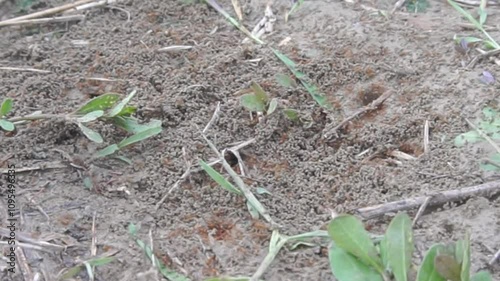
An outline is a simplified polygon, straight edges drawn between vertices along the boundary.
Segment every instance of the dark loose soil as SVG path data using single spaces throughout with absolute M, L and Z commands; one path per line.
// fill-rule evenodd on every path
M 117 248 L 118 261 L 96 269 L 96 280 L 156 280 L 148 272 L 152 264 L 128 235 L 127 227 L 130 222 L 140 225 L 139 237 L 148 242 L 151 229 L 155 253 L 173 269 L 196 280 L 218 275 L 252 275 L 266 254 L 271 233 L 262 221 L 252 219 L 243 200 L 220 188 L 203 172 L 195 172 L 169 195 L 157 212 L 155 206 L 186 170 L 182 149 L 190 162 L 216 158 L 199 133 L 210 119 L 217 103 L 221 102 L 221 113 L 207 134 L 220 149 L 255 137 L 256 142 L 241 150 L 248 173 L 246 181 L 252 189 L 264 186 L 271 194 L 256 195 L 276 221 L 283 226 L 282 233 L 290 235 L 324 228 L 330 218 L 330 211 L 345 212 L 361 207 L 494 181 L 498 174 L 482 172 L 478 163 L 490 150 L 453 147 L 453 137 L 470 129 L 463 117 L 475 119 L 486 105 L 497 106 L 500 84 L 484 85 L 477 79 L 484 69 L 498 76 L 500 67 L 488 61 L 481 62 L 472 70 L 464 70 L 460 62 L 466 59 L 454 49 L 453 35 L 480 35 L 459 26 L 464 22 L 450 5 L 435 1 L 425 14 L 398 13 L 392 20 L 340 1 L 307 1 L 287 24 L 283 20 L 287 5 L 281 2 L 275 5 L 278 18 L 274 32 L 264 39 L 297 62 L 301 70 L 312 79 L 335 107 L 331 113 L 321 109 L 302 86 L 290 90 L 275 83 L 275 74 L 289 72 L 269 49 L 252 44 L 240 44 L 244 37 L 219 14 L 204 4 L 184 4 L 178 1 L 147 1 L 127 0 L 116 5 L 130 13 L 130 22 L 125 12 L 107 8 L 94 8 L 85 12 L 86 21 L 76 24 L 61 24 L 22 29 L 0 28 L 0 66 L 27 67 L 51 71 L 47 73 L 0 70 L 0 97 L 14 99 L 14 109 L 10 116 L 21 116 L 40 110 L 47 114 L 69 113 L 94 96 L 110 91 L 125 95 L 136 88 L 139 94 L 131 102 L 139 108 L 137 115 L 143 120 L 160 119 L 164 125 L 162 134 L 119 152 L 133 161 L 132 166 L 111 160 L 99 161 L 85 174 L 75 168 L 51 169 L 17 174 L 17 189 L 23 220 L 22 231 L 45 237 L 52 234 L 62 235 L 58 243 L 78 244 L 62 254 L 25 250 L 26 258 L 34 272 L 45 272 L 51 281 L 60 270 L 90 256 L 92 218 L 95 212 L 98 254 Z M 417 256 L 422 256 L 431 244 L 459 239 L 469 230 L 472 238 L 473 271 L 484 267 L 500 245 L 500 201 L 476 198 L 461 206 L 449 208 L 423 216 L 416 228 Z M 0 132 L 0 168 L 14 163 L 17 169 L 67 160 L 61 152 L 74 160 L 85 159 L 103 146 L 89 142 L 75 125 L 60 121 L 38 121 L 18 128 L 14 134 Z M 284 249 L 263 276 L 267 280 L 333 280 L 325 252 L 316 246 L 292 251 Z M 258 123 L 239 104 L 238 91 L 249 87 L 251 81 L 259 82 L 270 95 L 280 99 L 279 110 Z M 380 109 L 355 120 L 339 132 L 339 137 L 329 141 L 322 138 L 324 127 L 337 123 L 386 91 L 394 92 Z M 117 143 L 126 135 L 109 125 L 99 123 L 91 127 L 102 133 L 106 143 Z M 246 7 L 245 25 L 252 28 L 263 14 L 264 6 L 255 2 Z M 280 110 L 285 106 L 298 110 L 303 118 L 313 122 L 307 125 L 290 122 Z M 31 11 L 62 5 L 65 0 L 37 0 Z M 430 122 L 430 152 L 423 155 L 423 127 L 426 120 Z M 160 48 L 172 45 L 193 45 L 193 49 L 174 52 L 156 52 Z M 1 17 L 13 17 L 16 6 L 2 0 Z M 382 9 L 391 9 L 393 1 L 374 1 L 363 4 Z M 414 160 L 396 159 L 389 153 L 396 149 L 418 158 Z M 388 219 L 367 222 L 374 231 L 385 229 Z M 94 190 L 84 188 L 82 176 L 92 174 Z M 491 7 L 488 22 L 500 21 L 498 8 Z M 0 280 L 23 280 L 22 274 L 8 275 L 2 271 Z M 221 1 L 221 5 L 232 12 L 230 1 Z M 496 278 L 500 278 L 499 265 L 492 268 Z M 277 46 L 286 37 L 292 38 L 286 45 Z M 2 180 L 0 192 L 6 194 L 6 183 Z M 5 223 L 7 211 L 2 209 L 0 217 Z M 77 280 L 89 280 L 83 272 Z M 500 32 L 492 32 L 493 37 L 500 39 Z M 44 209 L 50 221 L 36 207 Z M 110 81 L 95 81 L 96 76 Z

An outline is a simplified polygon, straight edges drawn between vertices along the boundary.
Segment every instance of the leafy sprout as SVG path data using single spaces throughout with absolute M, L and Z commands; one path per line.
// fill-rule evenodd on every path
M 272 114 L 276 110 L 278 103 L 278 99 L 274 98 L 270 100 L 267 94 L 258 83 L 252 82 L 251 87 L 252 93 L 246 94 L 241 96 L 240 101 L 241 105 L 251 112 L 257 112 L 264 113 L 264 112 L 268 115 Z
M 13 123 L 5 119 L 5 117 L 12 109 L 13 103 L 12 99 L 8 98 L 2 102 L 2 103 L 0 107 L 0 128 L 1 128 L 6 131 L 12 131 L 16 128 L 15 127 Z

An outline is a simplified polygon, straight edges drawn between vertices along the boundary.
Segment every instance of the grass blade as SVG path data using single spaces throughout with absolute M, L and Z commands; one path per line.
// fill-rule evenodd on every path
M 103 141 L 103 139 L 101 135 L 93 130 L 85 126 L 82 123 L 78 123 L 78 125 L 84 135 L 89 139 L 94 142 L 98 143 L 102 143 Z
M 266 93 L 258 83 L 252 82 L 251 85 L 251 87 L 256 96 L 262 104 L 267 104 L 268 100 L 269 99 L 267 94 Z
M 387 248 L 387 262 L 394 275 L 395 279 L 398 281 L 407 281 L 408 272 L 411 265 L 411 260 L 414 249 L 412 229 L 412 221 L 406 213 L 398 213 L 390 223 L 385 236 Z
M 130 101 L 134 96 L 136 94 L 136 90 L 133 90 L 129 95 L 113 107 L 108 114 L 108 117 L 112 117 L 116 116 L 122 112 L 122 111 L 125 107 Z
M 434 262 L 435 258 L 440 250 L 445 247 L 441 244 L 435 244 L 428 250 L 425 256 L 417 274 L 417 281 L 446 281 L 438 272 L 435 267 Z
M 374 244 L 370 238 L 368 233 L 364 228 L 361 222 L 355 217 L 351 215 L 339 215 L 331 221 L 328 227 L 328 233 L 336 245 L 359 259 L 364 263 L 371 266 L 382 275 L 384 271 L 381 260 L 378 254 Z
M 94 158 L 101 158 L 112 154 L 119 150 L 119 148 L 117 144 L 113 144 L 108 146 L 103 149 L 99 150 L 94 156 Z
M 116 116 L 111 119 L 113 123 L 114 124 L 119 127 L 130 133 L 136 134 L 137 133 L 150 129 L 157 127 L 161 127 L 162 123 L 161 120 L 152 119 L 149 123 L 144 124 L 140 124 L 137 118 L 132 117 Z
M 341 248 L 334 246 L 329 249 L 329 257 L 330 267 L 335 278 L 339 281 L 383 281 L 383 279 L 380 274 L 379 274 L 371 268 Z
M 296 69 L 296 64 L 292 60 L 282 53 L 272 48 L 271 48 L 275 54 L 287 67 L 301 82 L 306 89 L 314 100 L 321 106 L 327 109 L 333 109 L 332 105 L 328 102 L 327 98 L 321 93 L 320 93 L 318 88 L 314 85 L 308 82 L 308 79 L 305 74 Z
M 471 277 L 471 281 L 493 281 L 493 279 L 491 275 L 488 271 L 483 271 L 485 270 L 478 272 Z
M 11 111 L 13 102 L 12 99 L 8 98 L 2 102 L 2 103 L 0 107 L 0 118 L 3 118 L 1 117 L 5 116 Z
M 297 0 L 293 5 L 290 10 L 285 16 L 285 22 L 288 22 L 289 16 L 295 12 L 304 2 L 304 0 Z
M 243 193 L 228 181 L 218 172 L 205 162 L 201 159 L 199 162 L 203 170 L 216 182 L 223 188 L 230 192 L 231 192 L 238 195 L 242 195 Z
M 269 107 L 268 107 L 266 115 L 269 115 L 273 113 L 276 109 L 278 105 L 278 100 L 277 98 L 273 98 L 273 100 L 272 98 L 269 104 Z
M 470 279 L 470 268 L 471 264 L 470 259 L 470 237 L 469 233 L 466 233 L 465 241 L 464 239 L 461 247 L 457 247 L 459 243 L 457 243 L 456 253 L 458 257 L 458 255 L 461 257 L 459 261 L 461 265 L 460 273 L 460 277 L 461 281 L 469 281 Z
M 143 140 L 158 134 L 162 132 L 162 127 L 155 127 L 157 128 L 152 128 L 138 133 L 133 135 L 132 136 L 125 139 L 118 143 L 118 148 L 120 148 L 120 149 L 124 147 Z

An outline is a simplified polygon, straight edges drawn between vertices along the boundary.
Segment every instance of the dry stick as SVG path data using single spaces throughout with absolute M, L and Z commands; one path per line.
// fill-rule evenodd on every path
M 360 115 L 365 114 L 366 112 L 374 110 L 378 108 L 392 93 L 392 91 L 387 91 L 371 103 L 370 104 L 359 109 L 353 114 L 350 116 L 346 118 L 339 124 L 333 128 L 325 129 L 326 133 L 324 133 L 324 137 L 327 138 L 349 122 Z
M 416 223 L 423 214 L 428 205 L 429 202 L 432 197 L 428 196 L 430 197 L 426 197 L 425 200 L 418 210 L 416 215 L 415 215 L 414 219 L 412 223 L 412 227 L 414 227 Z
M 492 266 L 493 266 L 493 265 L 500 257 L 500 249 L 499 249 L 492 258 L 489 262 L 489 265 Z
M 0 27 L 5 26 L 15 26 L 34 25 L 39 24 L 54 23 L 65 22 L 76 21 L 80 21 L 85 19 L 85 15 L 73 15 L 69 16 L 56 17 L 48 18 L 43 18 L 26 20 L 22 20 L 0 24 Z
M 21 272 L 23 276 L 24 280 L 33 280 L 34 276 L 32 271 L 29 265 L 26 257 L 22 248 L 18 246 L 17 246 L 15 251 L 16 253 L 18 263 L 20 266 Z
M 216 106 L 216 108 L 210 120 L 205 127 L 202 132 L 204 134 L 206 133 L 215 121 L 217 118 L 220 112 L 220 102 L 218 102 Z
M 248 189 L 243 181 L 231 167 L 225 159 L 223 154 L 225 150 L 221 153 L 215 146 L 206 136 L 202 134 L 203 137 L 211 149 L 214 151 L 221 161 L 224 168 L 229 174 L 239 188 L 243 193 L 246 199 L 251 202 L 255 202 L 256 205 L 255 208 L 262 216 L 267 221 L 270 223 L 272 228 L 274 229 L 279 227 L 279 225 L 273 221 L 269 214 L 263 205 L 257 199 L 253 193 Z
M 470 121 L 466 118 L 465 119 L 465 120 L 473 129 L 477 131 L 478 134 L 486 140 L 487 140 L 490 145 L 498 152 L 496 153 L 500 153 L 500 148 L 489 136 L 476 126 Z
M 398 0 L 394 6 L 390 13 L 391 15 L 393 14 L 403 6 L 406 1 L 407 0 Z
M 31 68 L 27 68 L 9 67 L 0 67 L 0 70 L 15 71 L 35 72 L 38 73 L 51 73 L 51 71 L 37 69 Z
M 456 190 L 449 190 L 430 195 L 431 198 L 428 203 L 428 206 L 432 206 L 441 205 L 445 203 L 465 200 L 473 196 L 479 196 L 488 197 L 500 193 L 500 180 L 479 185 Z M 365 219 L 370 219 L 381 216 L 387 213 L 409 210 L 414 209 L 424 204 L 425 201 L 428 196 L 423 196 L 421 197 L 411 198 L 368 207 L 359 208 L 354 211 Z
M 85 4 L 74 7 L 65 11 L 64 10 L 64 14 L 70 13 L 72 12 L 79 11 L 92 8 L 95 7 L 103 6 L 108 4 L 112 4 L 116 2 L 116 0 L 107 0 L 95 1 L 95 0 L 91 3 Z
M 466 6 L 473 7 L 478 6 L 481 4 L 481 0 L 477 1 L 471 0 L 455 0 L 455 2 L 461 6 Z M 500 5 L 500 2 L 498 1 L 493 1 L 491 0 L 487 2 L 488 6 L 496 6 Z
M 479 60 L 483 59 L 500 54 L 500 49 L 496 49 L 494 50 L 482 53 L 476 56 L 467 66 L 468 69 L 472 68 L 476 65 Z
M 95 210 L 93 215 L 92 222 L 92 229 L 91 227 L 92 237 L 91 242 L 90 253 L 91 257 L 95 257 L 97 254 L 97 240 L 95 223 L 96 221 L 96 212 Z M 94 274 L 91 274 L 89 277 L 89 281 L 94 281 Z M 91 266 L 91 269 L 94 273 L 95 271 L 95 266 Z
M 52 15 L 81 5 L 88 3 L 96 1 L 94 0 L 81 0 L 76 2 L 56 7 L 41 11 L 26 15 L 10 19 L 3 21 L 0 22 L 0 26 L 2 26 L 6 24 L 7 23 L 23 20 L 38 18 Z
M 40 170 L 53 169 L 68 168 L 69 166 L 60 162 L 54 162 L 56 163 L 41 164 L 43 165 L 32 167 L 28 167 L 24 168 L 16 169 L 16 173 L 30 172 Z M 0 174 L 8 174 L 10 169 L 0 169 Z
M 29 249 L 46 252 L 47 253 L 53 253 L 53 251 L 51 251 L 40 246 L 36 245 L 19 242 L 17 242 L 16 245 L 18 247 Z M 8 241 L 0 241 L 0 245 L 8 245 Z
M 423 140 L 424 146 L 424 154 L 428 154 L 429 152 L 429 122 L 427 119 L 424 124 L 424 142 Z

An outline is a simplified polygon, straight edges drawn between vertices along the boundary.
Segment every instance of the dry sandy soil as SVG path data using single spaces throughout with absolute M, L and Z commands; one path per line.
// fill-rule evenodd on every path
M 302 86 L 289 90 L 275 82 L 276 73 L 290 73 L 269 49 L 252 43 L 240 44 L 245 37 L 207 4 L 154 0 L 147 1 L 127 0 L 116 5 L 123 10 L 98 8 L 87 10 L 85 22 L 34 27 L 0 29 L 0 66 L 27 67 L 50 71 L 46 73 L 0 70 L 0 97 L 14 99 L 14 109 L 9 117 L 26 115 L 38 110 L 51 114 L 70 112 L 94 96 L 109 92 L 125 94 L 137 88 L 138 94 L 131 103 L 139 108 L 137 116 L 144 120 L 161 119 L 163 126 L 162 134 L 119 152 L 133 161 L 131 165 L 112 160 L 97 161 L 89 172 L 74 168 L 48 169 L 16 174 L 23 232 L 64 245 L 74 245 L 63 253 L 25 250 L 26 260 L 35 272 L 44 272 L 52 281 L 60 270 L 90 256 L 92 218 L 96 214 L 97 254 L 118 250 L 117 261 L 96 269 L 96 280 L 156 280 L 144 273 L 151 268 L 151 263 L 128 235 L 127 227 L 131 222 L 140 226 L 139 237 L 148 242 L 151 229 L 155 253 L 173 269 L 196 280 L 218 275 L 252 275 L 266 254 L 271 233 L 263 221 L 252 219 L 243 200 L 220 188 L 204 172 L 194 172 L 172 192 L 158 210 L 154 207 L 186 170 L 182 149 L 190 162 L 211 161 L 216 157 L 201 136 L 199 131 L 209 122 L 218 101 L 221 105 L 219 117 L 207 134 L 220 149 L 253 138 L 257 141 L 241 150 L 248 173 L 246 181 L 251 188 L 264 187 L 272 194 L 256 195 L 277 222 L 283 226 L 282 233 L 289 235 L 325 228 L 331 211 L 348 212 L 361 207 L 494 181 L 499 173 L 484 173 L 478 161 L 486 156 L 487 148 L 454 148 L 453 138 L 470 129 L 463 118 L 476 119 L 485 105 L 498 108 L 499 84 L 485 85 L 477 79 L 484 69 L 498 76 L 500 67 L 489 61 L 481 61 L 474 69 L 466 70 L 461 65 L 467 59 L 454 49 L 453 35 L 480 35 L 459 25 L 466 22 L 445 2 L 433 2 L 424 14 L 397 13 L 391 21 L 355 5 L 339 1 L 307 1 L 287 24 L 283 19 L 289 2 L 279 1 L 274 7 L 278 18 L 274 32 L 263 38 L 294 60 L 335 106 L 331 112 L 321 109 Z M 418 258 L 435 242 L 447 242 L 462 238 L 467 230 L 471 231 L 473 270 L 485 268 L 500 244 L 500 202 L 498 198 L 473 198 L 465 203 L 436 210 L 423 216 L 415 228 Z M 0 169 L 14 163 L 17 170 L 58 162 L 83 160 L 102 146 L 89 142 L 75 125 L 62 121 L 39 121 L 19 127 L 15 133 L 0 132 Z M 264 280 L 333 280 L 325 252 L 326 242 L 318 246 L 282 251 L 263 276 Z M 251 81 L 258 82 L 271 96 L 281 99 L 278 110 L 258 124 L 239 103 L 238 91 L 249 87 Z M 336 124 L 386 91 L 394 92 L 380 109 L 354 120 L 332 140 L 325 140 L 322 133 L 325 127 Z M 92 127 L 101 133 L 108 144 L 120 141 L 126 134 L 109 125 L 100 122 Z M 263 16 L 263 4 L 246 3 L 244 23 L 251 28 Z M 313 122 L 307 125 L 290 122 L 282 112 L 283 105 L 299 110 L 302 117 Z M 383 230 L 390 219 L 390 215 L 366 222 L 375 233 Z M 67 1 L 41 0 L 34 3 L 30 12 L 60 5 Z M 430 152 L 423 154 L 423 126 L 427 119 L 430 125 Z M 9 1 L 2 1 L 1 15 L 4 19 L 14 16 L 16 7 Z M 160 48 L 172 45 L 193 45 L 193 49 L 177 52 L 156 52 Z M 390 10 L 393 2 L 376 0 L 363 5 Z M 394 159 L 389 153 L 397 149 L 413 156 L 415 160 Z M 500 22 L 499 7 L 490 7 L 489 23 Z M 91 174 L 95 188 L 86 190 L 82 181 L 84 174 Z M 24 280 L 20 273 L 11 276 L 1 271 L 0 280 Z M 490 269 L 500 281 L 500 267 L 498 263 Z M 6 182 L 2 180 L 0 189 L 5 207 Z M 232 13 L 231 1 L 225 0 L 219 3 Z M 278 48 L 278 43 L 288 37 L 291 41 Z M 89 280 L 83 271 L 76 280 Z M 6 212 L 3 206 L 0 218 L 5 222 Z M 500 40 L 500 32 L 492 31 L 492 35 Z M 91 80 L 96 77 L 110 79 L 106 81 Z M 117 191 L 124 186 L 130 193 Z

